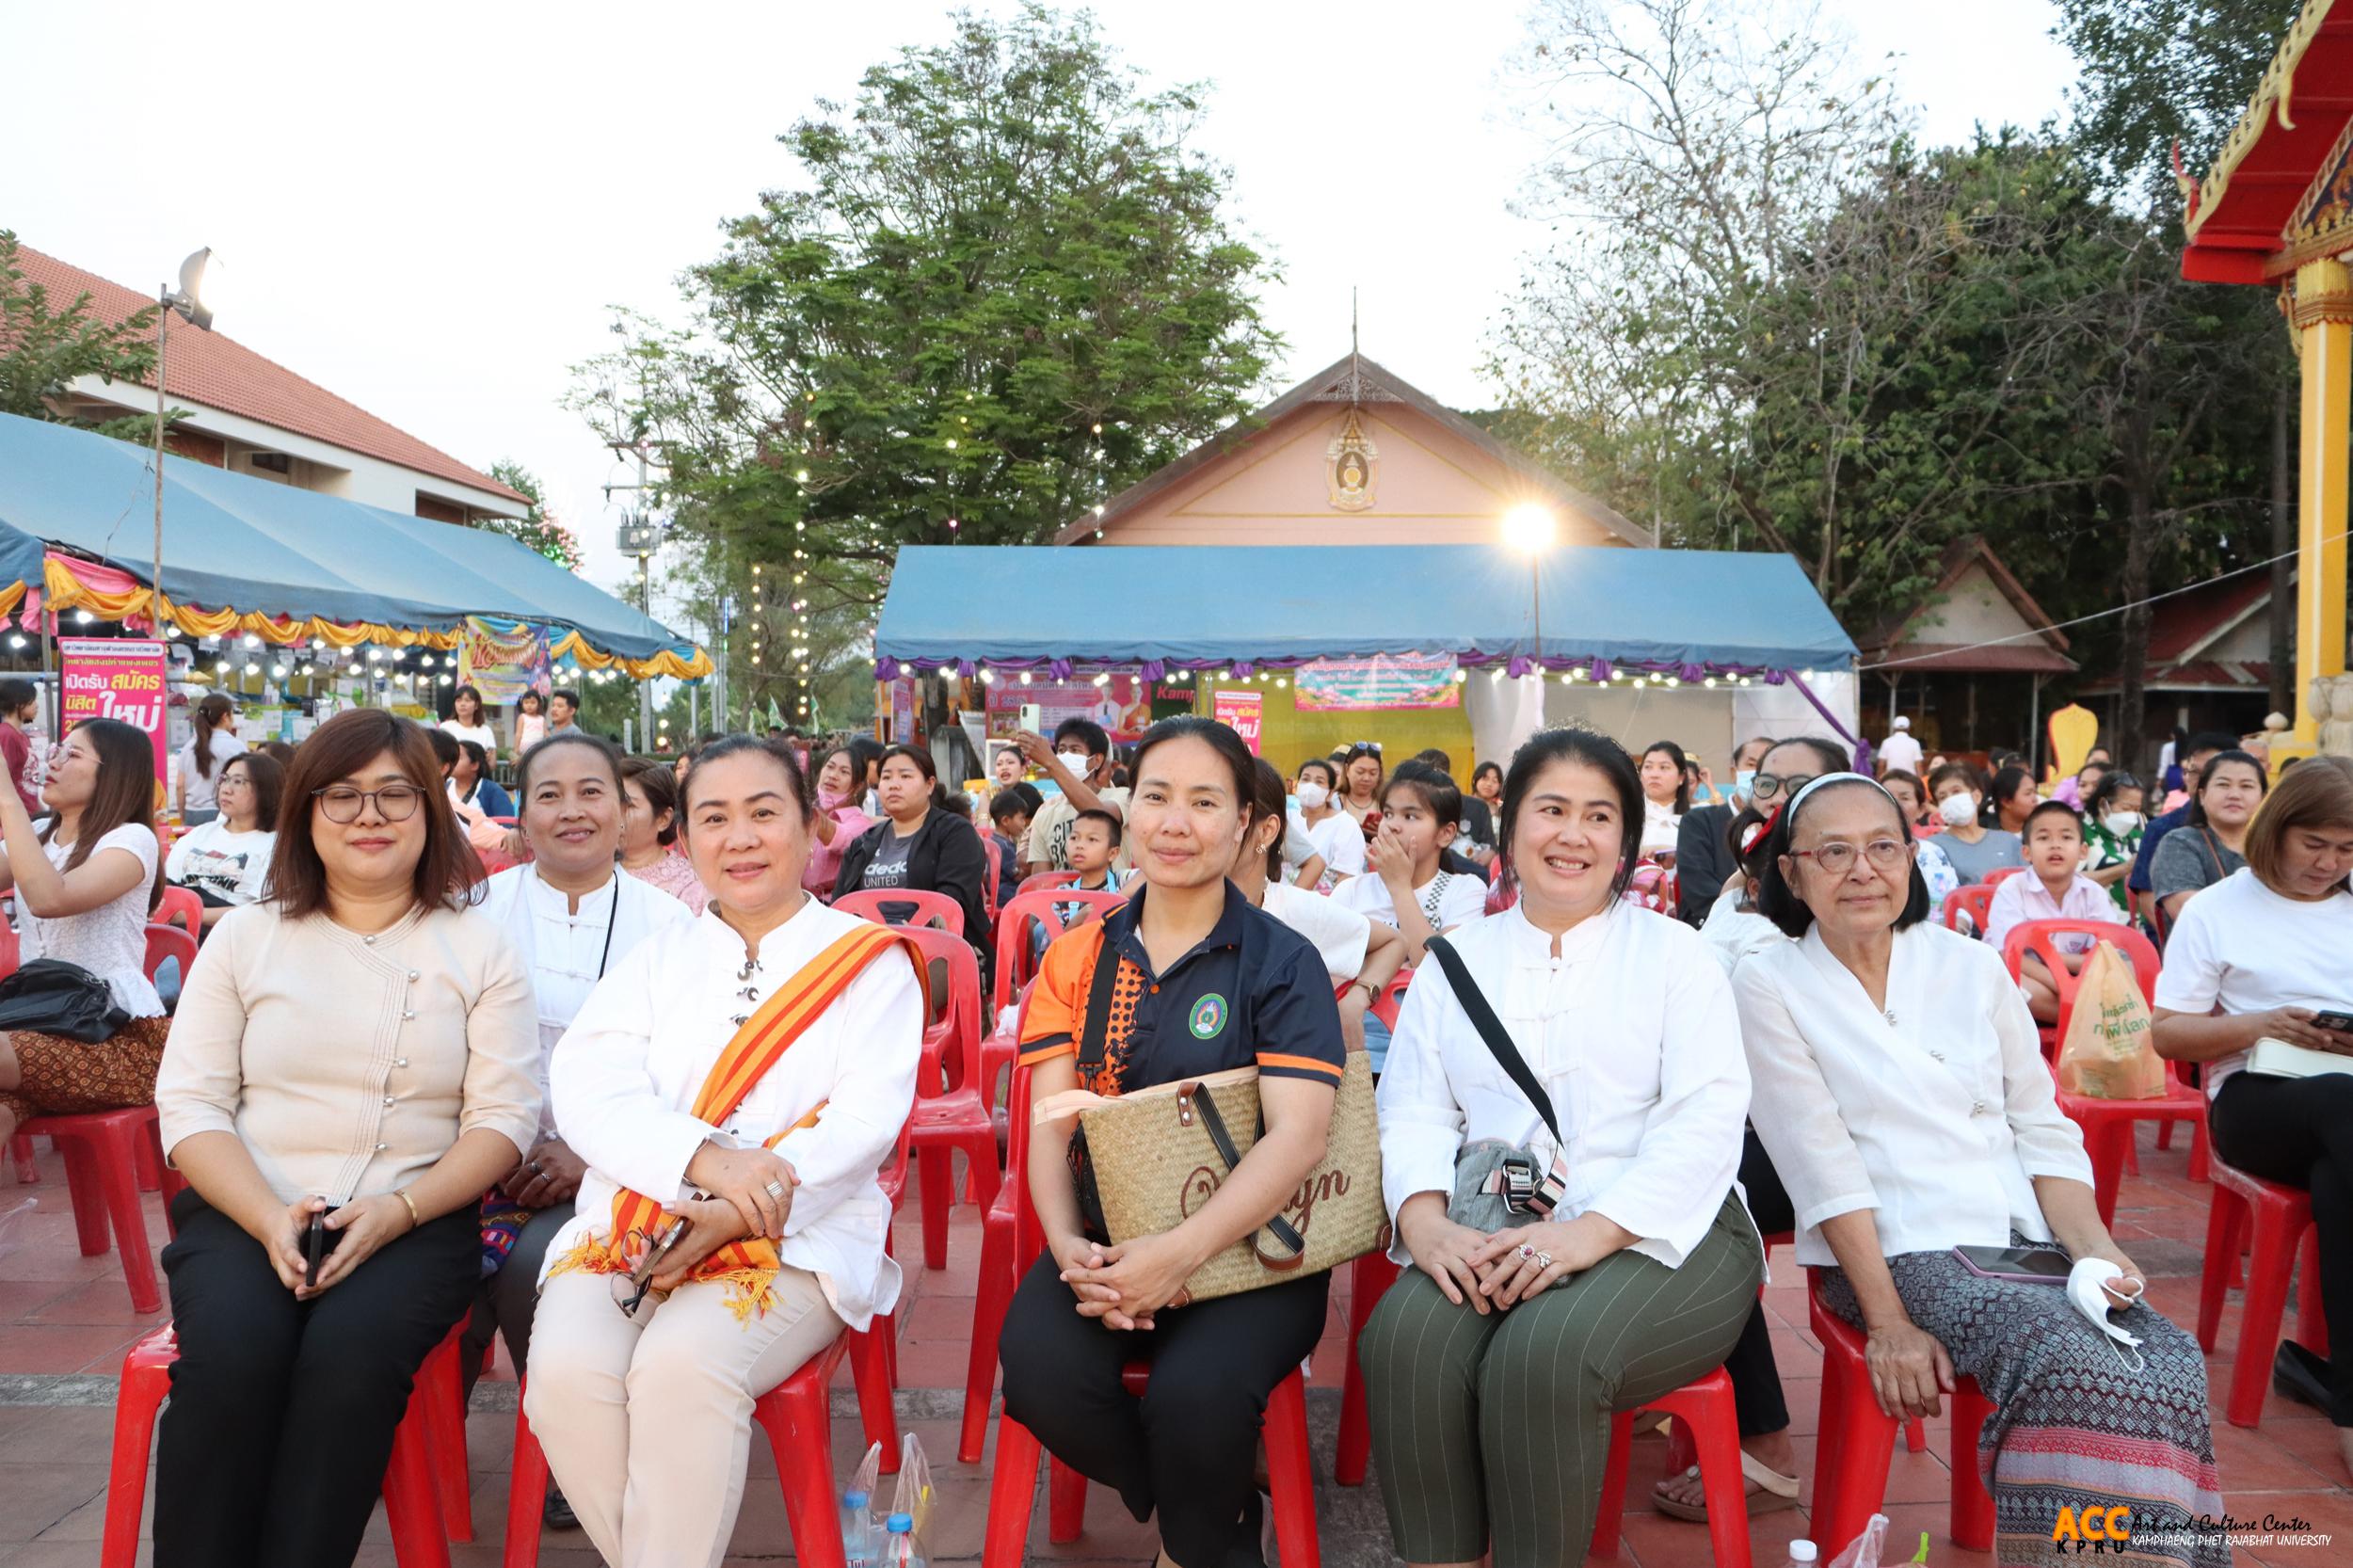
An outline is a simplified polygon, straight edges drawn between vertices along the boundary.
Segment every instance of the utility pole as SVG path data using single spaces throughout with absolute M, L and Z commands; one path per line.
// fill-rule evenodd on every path
M 637 561 L 639 608 L 650 618 L 649 559 L 660 544 L 661 529 L 647 511 L 639 508 L 627 514 L 618 531 L 617 543 L 623 553 L 634 555 Z M 646 443 L 642 437 L 632 443 L 608 442 L 616 453 L 634 453 L 637 477 L 635 485 L 609 485 L 602 487 L 608 504 L 615 490 L 634 491 L 642 505 L 649 489 Z M 650 681 L 642 678 L 637 681 L 639 699 L 638 729 L 642 751 L 650 752 L 653 729 Z

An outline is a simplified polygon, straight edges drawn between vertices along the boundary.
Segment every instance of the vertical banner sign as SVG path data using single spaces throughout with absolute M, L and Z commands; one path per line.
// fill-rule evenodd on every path
M 142 729 L 150 738 L 159 789 L 167 781 L 167 739 L 168 668 L 166 648 L 163 642 L 86 638 L 60 638 L 60 738 L 84 720 L 112 718 Z
M 1254 756 L 1260 753 L 1263 694 L 1258 692 L 1219 690 L 1212 695 L 1212 714 L 1216 721 L 1231 727 L 1245 743 Z

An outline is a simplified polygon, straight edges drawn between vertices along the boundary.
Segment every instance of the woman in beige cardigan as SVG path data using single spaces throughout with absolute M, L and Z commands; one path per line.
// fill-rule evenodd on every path
M 481 871 L 442 800 L 434 755 L 420 728 L 376 709 L 334 717 L 301 746 L 290 774 L 266 901 L 234 911 L 216 926 L 189 975 L 155 1087 L 166 1150 L 191 1184 L 174 1202 L 177 1238 L 164 1252 L 181 1352 L 160 1436 L 154 1533 L 157 1568 L 349 1564 L 358 1550 L 419 1365 L 470 1307 L 481 1272 L 480 1197 L 520 1160 L 538 1125 L 536 1020 L 530 978 L 503 931 L 464 904 Z M 327 1252 L 312 1275 L 305 1243 L 314 1217 Z

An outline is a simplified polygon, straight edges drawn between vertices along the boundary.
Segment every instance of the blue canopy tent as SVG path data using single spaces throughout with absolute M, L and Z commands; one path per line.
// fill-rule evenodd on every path
M 706 654 L 642 613 L 504 535 L 428 520 L 168 456 L 165 459 L 165 597 L 176 609 L 378 628 L 396 634 L 453 634 L 470 615 L 548 624 L 559 648 L 596 666 L 617 663 L 636 675 L 700 676 L 711 668 Z M 69 426 L 0 415 L 0 591 L 44 587 L 44 553 L 50 545 L 148 582 L 152 576 L 152 456 L 142 448 Z M 69 561 L 63 581 L 45 584 L 61 609 L 79 601 Z
M 1623 668 L 1686 678 L 1851 669 L 1857 649 L 1792 558 L 1778 554 L 1602 548 L 1556 549 L 1542 560 L 1532 595 L 1530 563 L 1497 548 L 1180 546 L 1102 548 L 910 547 L 900 551 L 874 639 L 878 677 L 949 667 L 971 675 L 983 664 L 1054 670 L 1142 669 L 1148 679 L 1177 669 L 1285 668 L 1314 660 L 1399 653 L 1450 654 L 1465 666 L 1503 665 L 1512 673 L 1580 667 L 1602 679 Z M 1542 649 L 1530 645 L 1541 599 Z

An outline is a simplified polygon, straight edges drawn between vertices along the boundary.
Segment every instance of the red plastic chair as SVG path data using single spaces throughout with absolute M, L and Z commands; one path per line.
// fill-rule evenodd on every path
M 913 925 L 904 929 L 930 962 L 945 962 L 949 978 L 947 1004 L 939 1023 L 926 1031 L 917 1099 L 912 1113 L 912 1142 L 920 1183 L 924 1263 L 932 1271 L 946 1268 L 950 1210 L 955 1199 L 952 1156 L 963 1152 L 974 1200 L 984 1211 L 994 1203 L 1000 1179 L 994 1123 L 982 1093 L 979 970 L 973 949 L 961 936 Z
M 1679 1432 L 1689 1431 L 1694 1443 L 1706 1510 L 1712 1560 L 1721 1568 L 1751 1568 L 1752 1557 L 1735 1397 L 1728 1374 L 1721 1367 L 1664 1396 L 1646 1401 L 1641 1409 L 1674 1416 Z M 1591 1549 L 1592 1556 L 1617 1556 L 1636 1411 L 1628 1408 L 1612 1416 L 1610 1447 Z
M 959 1433 L 958 1460 L 966 1464 L 979 1464 L 983 1454 L 1002 1324 L 1019 1280 L 1019 1256 L 1035 1256 L 1043 1248 L 1043 1238 L 1017 1195 L 1026 1187 L 1030 1114 L 1030 1073 L 1016 1066 L 1008 1095 L 1009 1128 L 1006 1176 L 984 1216 L 964 1403 Z
M 146 1229 L 139 1177 L 143 1168 L 153 1167 L 165 1195 L 167 1220 L 170 1200 L 186 1183 L 163 1162 L 156 1110 L 150 1105 L 95 1112 L 35 1117 L 22 1124 L 23 1135 L 47 1135 L 65 1160 L 69 1192 L 82 1256 L 101 1256 L 109 1249 L 109 1231 L 120 1256 L 133 1309 L 144 1315 L 163 1311 L 164 1302 Z
M 2325 1360 L 2330 1352 L 2321 1298 L 2317 1239 L 2307 1192 L 2254 1177 L 2213 1157 L 2209 1165 L 2214 1187 L 2201 1278 L 2197 1336 L 2203 1352 L 2214 1352 L 2224 1302 L 2251 1220 L 2252 1253 L 2246 1272 L 2246 1297 L 2225 1413 L 2231 1425 L 2257 1427 L 2281 1333 L 2288 1287 L 2301 1251 L 2297 1340 Z
M 198 940 L 186 932 L 173 926 L 151 923 L 146 928 L 146 949 L 143 971 L 152 985 L 163 962 L 168 958 L 179 958 L 182 985 L 184 989 L 198 952 Z
M 965 920 L 963 906 L 947 894 L 917 889 L 864 889 L 840 895 L 833 902 L 833 908 L 882 924 L 900 924 L 885 916 L 885 907 L 904 910 L 912 905 L 913 912 L 904 923 L 920 928 L 937 920 L 942 929 L 960 937 L 964 936 Z
M 1051 898 L 1043 890 L 1018 894 L 999 912 L 990 1016 L 1004 1014 L 1034 976 L 1037 961 L 1032 955 L 1028 925 L 1033 921 L 1047 932 L 1048 945 L 1072 925 L 1082 924 L 1127 902 L 1127 893 L 1109 890 L 1085 891 L 1072 889 Z M 997 1081 L 1017 1057 L 1017 1040 L 992 1034 L 984 1039 L 981 1059 L 983 1102 L 994 1111 Z M 1075 910 L 1075 918 L 1064 920 L 1064 910 Z
M 2200 1089 L 2180 1082 L 2174 1063 L 2166 1062 L 2164 1095 L 2141 1100 L 2117 1100 L 2057 1091 L 2057 1105 L 2082 1130 L 2094 1175 L 2095 1194 L 2103 1223 L 2112 1224 L 2121 1178 L 2131 1155 L 2135 1123 L 2145 1120 L 2192 1125 L 2193 1136 L 2188 1173 L 2192 1180 L 2205 1180 L 2208 1163 L 2204 1095 Z M 2038 955 L 2058 992 L 2058 1016 L 2053 1028 L 2054 1038 L 2063 1040 L 2074 1009 L 2080 976 L 2070 973 L 2055 941 L 2059 936 L 2079 934 L 2112 942 L 2132 964 L 2145 1000 L 2153 1007 L 2160 960 L 2155 949 L 2140 933 L 2120 923 L 2060 920 L 2023 922 L 2006 936 L 2004 959 L 2014 981 L 2020 977 L 2025 954 Z
M 847 1329 L 825 1349 L 755 1402 L 752 1418 L 770 1437 L 795 1560 L 806 1568 L 847 1568 L 840 1517 L 840 1497 L 832 1469 L 828 1386 L 845 1352 L 864 1357 L 854 1342 L 872 1337 Z M 539 1559 L 542 1514 L 550 1476 L 549 1464 L 519 1401 L 502 1568 L 536 1568 Z M 870 1439 L 881 1442 L 886 1471 L 897 1468 L 898 1445 L 895 1430 L 876 1438 L 866 1396 L 864 1365 L 856 1366 Z M 888 1413 L 890 1399 L 885 1386 L 881 1404 Z
M 1993 868 L 1985 877 L 1983 885 L 1990 888 L 1997 887 L 2008 878 L 2022 873 L 2026 868 L 2020 866 Z
M 179 925 L 200 942 L 203 932 L 202 916 L 204 907 L 201 900 L 193 889 L 179 886 L 167 886 L 149 918 L 152 924 Z
M 1944 922 L 1949 930 L 1980 936 L 1986 928 L 1989 909 L 1993 888 L 1989 883 L 1958 888 L 1946 897 L 1944 908 Z M 1973 922 L 1965 932 L 1960 919 L 1965 912 Z
M 1369 1450 L 1369 1403 L 1357 1348 L 1365 1325 L 1381 1297 L 1394 1285 L 1403 1271 L 1380 1250 L 1362 1255 L 1352 1262 L 1348 1359 L 1345 1369 L 1341 1412 L 1337 1432 L 1335 1478 L 1341 1486 L 1360 1486 L 1367 1477 Z
M 1082 873 L 1071 871 L 1060 871 L 1036 873 L 1024 878 L 1016 887 L 1016 897 L 1037 891 L 1058 888 L 1075 887 L 1081 879 Z
M 101 1568 L 132 1568 L 136 1561 L 153 1431 L 158 1410 L 169 1391 L 169 1368 L 177 1356 L 175 1330 L 168 1324 L 138 1341 L 125 1356 L 120 1383 L 102 1541 Z M 458 1330 L 454 1329 L 419 1369 L 406 1415 L 395 1430 L 392 1454 L 382 1484 L 387 1518 L 399 1568 L 448 1568 L 451 1561 L 435 1476 L 435 1443 L 429 1429 L 430 1388 L 455 1377 Z
M 1860 1534 L 1883 1499 L 1898 1418 L 1881 1414 L 1873 1394 L 1865 1362 L 1863 1335 L 1822 1304 L 1817 1277 L 1808 1298 L 1811 1326 L 1824 1352 L 1811 1534 L 1820 1542 L 1845 1544 Z M 1994 1532 L 1993 1504 L 1978 1468 L 1977 1445 L 1980 1429 L 1992 1408 L 1972 1379 L 1961 1378 L 1950 1400 L 1952 1448 L 1950 1525 L 1953 1541 L 1966 1550 L 1991 1550 Z

